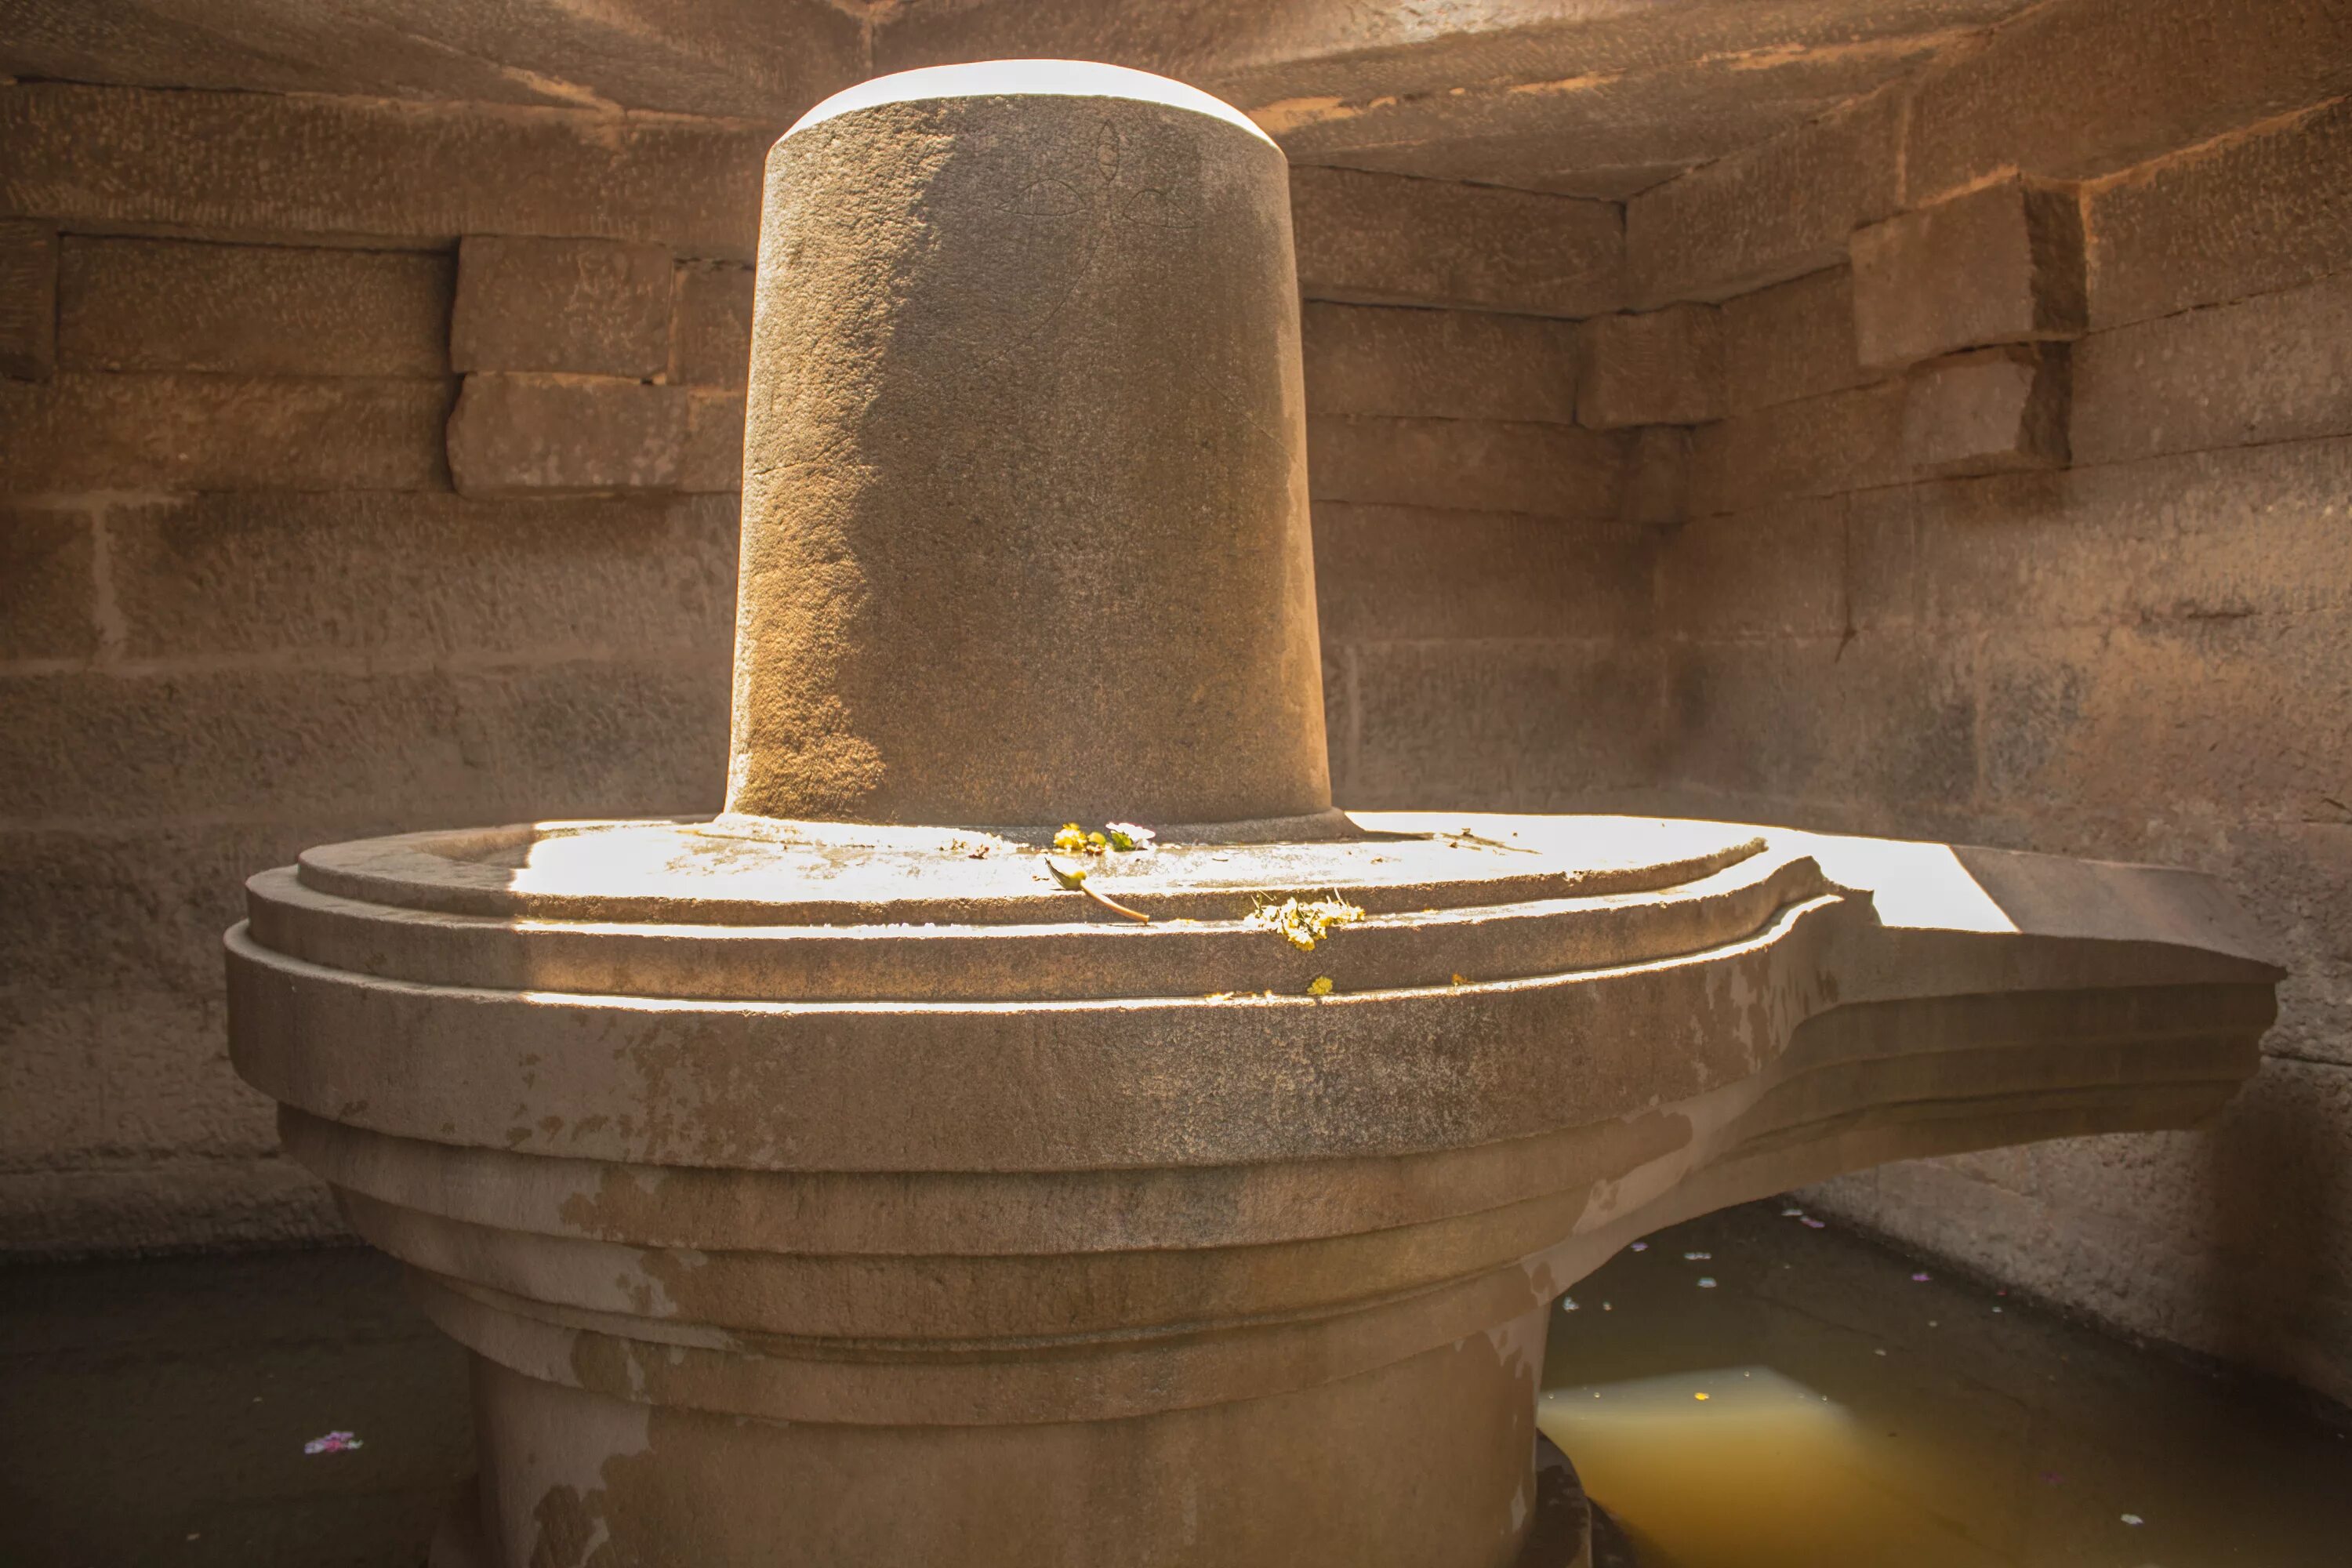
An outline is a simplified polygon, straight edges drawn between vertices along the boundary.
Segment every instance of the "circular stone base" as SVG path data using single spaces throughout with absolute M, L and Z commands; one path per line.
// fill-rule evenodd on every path
M 1537 1497 L 1533 1524 L 1513 1568 L 1639 1568 L 1628 1543 L 1609 1516 L 1591 1505 L 1570 1460 L 1547 1436 L 1537 1436 Z M 498 1568 L 481 1531 L 478 1486 L 469 1482 L 435 1533 L 428 1553 L 427 1568 Z

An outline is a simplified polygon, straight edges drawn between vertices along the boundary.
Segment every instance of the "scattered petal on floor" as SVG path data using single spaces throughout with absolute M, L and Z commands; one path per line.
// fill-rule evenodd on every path
M 1714 1278 L 1702 1276 L 1696 1281 L 1697 1288 L 1704 1289 L 1715 1289 L 1717 1283 Z
M 1913 1282 L 1927 1282 L 1931 1277 L 1927 1272 L 1914 1272 L 1910 1277 Z
M 1711 1253 L 1705 1251 L 1687 1251 L 1682 1255 L 1685 1261 L 1711 1260 Z
M 1809 1216 L 1803 1216 L 1801 1223 L 1811 1228 L 1818 1229 L 1826 1227 L 1826 1222 Z
M 1803 1212 L 1801 1208 L 1790 1207 L 1780 1211 L 1782 1217 L 1803 1217 Z
M 2127 1512 L 2120 1515 L 2121 1521 L 2131 1526 L 2137 1526 L 2144 1523 L 2143 1518 L 2136 1514 Z
M 1706 1401 L 1709 1399 L 1709 1394 L 1704 1392 L 1696 1392 L 1694 1395 L 1695 1400 L 1701 1401 Z
M 1563 1296 L 1561 1303 L 1561 1310 L 1572 1312 L 1580 1310 L 1579 1305 L 1572 1298 Z
M 311 1456 L 357 1449 L 363 1446 L 362 1441 L 348 1431 L 334 1431 L 304 1444 L 304 1454 Z
M 1645 1241 L 1637 1241 L 1631 1244 L 1629 1250 L 1638 1253 L 1647 1250 L 1649 1244 Z

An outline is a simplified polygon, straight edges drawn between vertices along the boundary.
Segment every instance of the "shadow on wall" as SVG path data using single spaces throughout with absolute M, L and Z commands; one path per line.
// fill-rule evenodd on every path
M 2319 1102 L 2333 1086 L 2295 1059 L 2273 1058 L 2204 1134 L 2166 1142 L 2201 1167 L 2195 1189 L 2206 1194 L 2208 1236 L 2187 1257 L 2198 1274 L 2195 1300 L 2207 1320 L 2205 1341 L 2221 1358 L 2312 1387 L 2336 1392 L 2352 1389 L 2352 1301 L 2331 1286 L 2352 1274 L 2352 1207 L 2345 1200 L 2352 1155 L 2336 1134 L 2344 1112 L 2329 1118 Z

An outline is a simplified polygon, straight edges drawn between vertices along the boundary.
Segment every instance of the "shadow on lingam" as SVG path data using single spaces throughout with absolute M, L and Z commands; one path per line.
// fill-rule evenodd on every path
M 1566 1464 L 1538 1447 L 1534 1406 L 1550 1303 L 1631 1237 L 1677 1219 L 1875 1163 L 2078 1133 L 2193 1125 L 2252 1073 L 2276 981 L 2212 882 L 2184 872 L 1694 821 L 1339 812 L 1329 797 L 1308 523 L 1297 310 L 1284 156 L 1235 110 L 1188 87 L 1112 67 L 1029 60 L 917 71 L 865 83 L 812 110 L 770 156 L 753 333 L 729 802 L 716 820 L 550 824 L 335 844 L 252 879 L 249 920 L 228 935 L 235 1062 L 280 1104 L 284 1140 L 472 1356 L 482 1483 L 435 1546 L 437 1565 L 1261 1564 L 1482 1568 L 1585 1561 L 1587 1520 Z

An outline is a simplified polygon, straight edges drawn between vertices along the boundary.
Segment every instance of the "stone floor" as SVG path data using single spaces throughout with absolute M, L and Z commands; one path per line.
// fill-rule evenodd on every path
M 1591 1489 L 1641 1541 L 1645 1568 L 2100 1568 L 2336 1565 L 2352 1560 L 2352 1444 L 2343 1429 L 1961 1282 L 1833 1228 L 1812 1230 L 1775 1205 L 1752 1205 L 1660 1234 L 1581 1284 L 1555 1325 L 1543 1421 L 1574 1455 Z M 387 1262 L 352 1250 L 0 1269 L 0 1563 L 14 1568 L 110 1568 L 131 1563 L 415 1567 L 436 1515 L 470 1463 L 462 1363 L 404 1301 Z M 306 1456 L 304 1445 L 336 1430 L 357 1435 L 356 1450 Z

